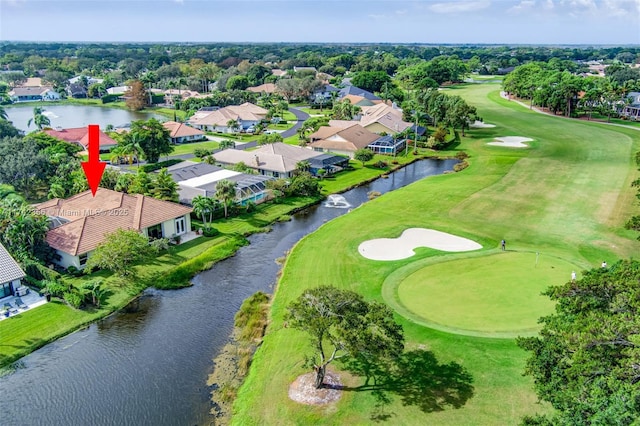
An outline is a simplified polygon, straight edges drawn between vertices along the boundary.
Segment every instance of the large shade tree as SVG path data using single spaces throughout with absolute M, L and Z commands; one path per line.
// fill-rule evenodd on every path
M 525 424 L 554 425 L 634 425 L 640 417 L 640 262 L 635 260 L 622 260 L 607 268 L 599 268 L 586 271 L 581 279 L 548 289 L 545 294 L 557 303 L 555 314 L 541 318 L 543 327 L 538 337 L 520 338 L 517 344 L 531 353 L 526 366 L 526 373 L 534 378 L 536 392 L 541 399 L 550 402 L 556 410 L 550 417 L 540 416 L 526 419 Z
M 174 150 L 174 146 L 170 143 L 170 132 L 157 120 L 152 118 L 146 121 L 134 121 L 131 126 L 130 136 L 127 138 L 135 139 L 145 156 L 146 160 L 150 163 L 157 163 L 161 155 L 168 155 Z
M 400 355 L 404 348 L 404 338 L 402 327 L 395 322 L 392 311 L 385 305 L 375 302 L 367 302 L 357 293 L 328 286 L 323 286 L 304 291 L 298 298 L 288 306 L 287 321 L 290 326 L 303 331 L 309 334 L 314 353 L 312 360 L 316 375 L 315 384 L 316 388 L 322 387 L 327 367 L 333 361 L 343 358 L 357 359 L 367 363 Z
M 120 276 L 124 277 L 129 275 L 133 272 L 131 268 L 135 262 L 143 259 L 152 253 L 147 237 L 135 230 L 126 230 L 120 229 L 106 236 L 104 242 L 100 244 L 87 260 L 86 267 L 87 272 L 96 269 L 104 269 L 109 270 Z

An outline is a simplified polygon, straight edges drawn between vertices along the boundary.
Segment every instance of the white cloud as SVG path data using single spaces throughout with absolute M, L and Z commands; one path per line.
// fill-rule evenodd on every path
M 528 11 L 534 8 L 536 4 L 536 0 L 522 0 L 521 2 L 514 6 L 508 9 L 509 14 L 510 13 L 520 13 Z
M 435 3 L 428 8 L 435 13 L 441 13 L 445 14 L 452 13 L 460 13 L 471 12 L 481 10 L 486 8 L 490 6 L 491 2 L 487 0 L 481 1 L 458 1 L 442 3 Z
M 396 10 L 395 13 L 397 15 L 404 15 L 408 12 L 407 11 L 406 9 L 401 9 L 403 10 Z

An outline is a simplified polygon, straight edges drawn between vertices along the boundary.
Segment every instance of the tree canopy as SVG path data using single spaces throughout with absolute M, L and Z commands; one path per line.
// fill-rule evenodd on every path
M 359 359 L 369 363 L 377 359 L 382 359 L 400 355 L 404 349 L 404 338 L 402 327 L 395 322 L 392 311 L 386 305 L 375 302 L 367 302 L 357 293 L 328 286 L 324 286 L 306 290 L 293 302 L 288 307 L 287 321 L 290 326 L 310 334 L 314 354 L 312 360 L 316 376 L 316 389 L 322 386 L 327 366 L 336 359 L 345 358 Z
M 543 326 L 539 337 L 519 338 L 517 344 L 531 353 L 526 366 L 526 374 L 533 377 L 537 394 L 543 400 L 550 402 L 557 411 L 550 417 L 541 416 L 526 419 L 526 424 L 583 425 L 604 424 L 627 425 L 635 424 L 640 414 L 640 262 L 635 260 L 622 260 L 607 268 L 599 268 L 586 271 L 581 279 L 548 289 L 545 294 L 557 302 L 555 314 L 541 318 Z
M 106 269 L 111 271 L 120 276 L 124 277 L 131 274 L 131 267 L 136 262 L 144 258 L 152 253 L 147 237 L 135 230 L 126 230 L 120 229 L 111 234 L 107 235 L 103 243 L 101 243 L 89 257 L 86 264 L 86 270 L 91 271 L 95 269 Z
M 130 133 L 131 137 L 136 139 L 145 156 L 146 160 L 150 163 L 157 163 L 161 155 L 169 155 L 174 149 L 170 141 L 170 132 L 157 120 L 152 118 L 146 121 L 132 121 Z

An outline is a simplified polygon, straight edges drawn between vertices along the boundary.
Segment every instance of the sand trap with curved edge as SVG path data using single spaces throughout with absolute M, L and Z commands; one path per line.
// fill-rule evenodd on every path
M 523 142 L 529 142 L 534 140 L 526 137 L 514 136 L 506 136 L 504 137 L 496 137 L 495 140 L 497 141 L 486 143 L 489 145 L 517 148 L 525 148 L 529 146 Z
M 476 120 L 476 121 L 468 126 L 471 128 L 492 128 L 497 127 L 493 124 L 491 124 L 485 123 L 481 121 Z
M 438 250 L 452 252 L 460 252 L 477 250 L 483 247 L 480 244 L 468 239 L 432 229 L 418 228 L 409 228 L 404 231 L 400 237 L 396 238 L 382 238 L 365 241 L 359 245 L 358 250 L 362 256 L 372 260 L 385 260 L 385 261 L 406 259 L 416 254 L 414 249 L 418 247 L 426 247 Z

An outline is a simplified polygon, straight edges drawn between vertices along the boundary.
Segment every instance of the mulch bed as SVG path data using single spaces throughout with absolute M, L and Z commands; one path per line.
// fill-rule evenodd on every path
M 298 376 L 290 386 L 288 392 L 289 398 L 296 402 L 303 404 L 316 406 L 328 404 L 337 401 L 341 396 L 341 391 L 342 385 L 338 375 L 327 371 L 324 380 L 324 384 L 322 388 L 318 389 L 315 388 L 315 372 L 308 373 Z

